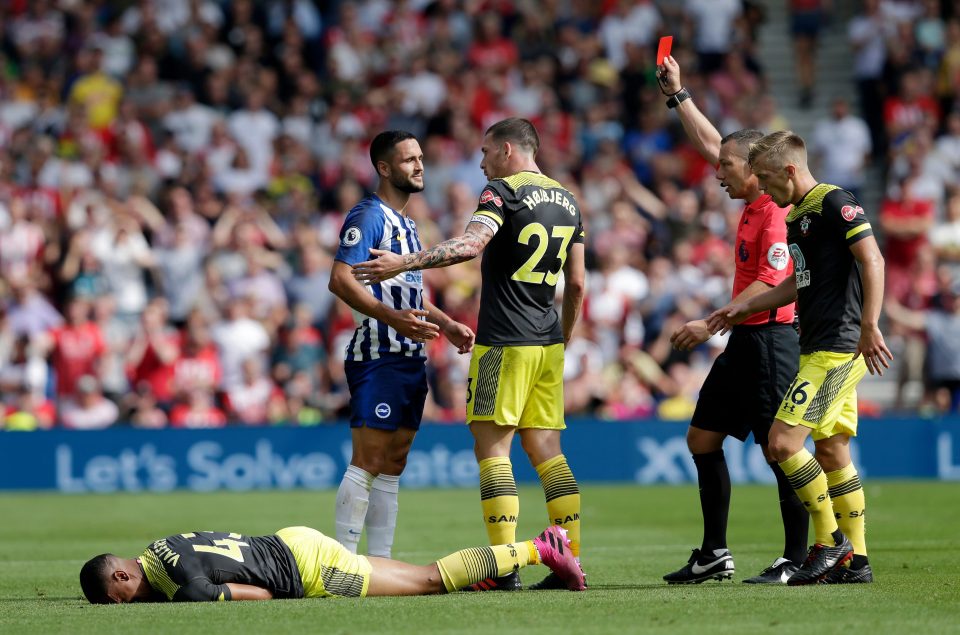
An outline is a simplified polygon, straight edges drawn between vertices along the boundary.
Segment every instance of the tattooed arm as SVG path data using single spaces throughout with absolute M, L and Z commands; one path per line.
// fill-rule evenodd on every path
M 356 279 L 366 284 L 372 284 L 389 279 L 404 271 L 444 267 L 473 259 L 481 253 L 494 235 L 493 231 L 482 223 L 470 222 L 463 235 L 447 240 L 429 249 L 420 252 L 403 255 L 376 249 L 369 249 L 374 259 L 353 265 L 353 273 Z

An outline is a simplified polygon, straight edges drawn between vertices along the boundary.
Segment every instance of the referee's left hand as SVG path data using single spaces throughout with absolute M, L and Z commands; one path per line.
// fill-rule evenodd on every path
M 854 359 L 862 355 L 871 375 L 883 376 L 883 368 L 890 368 L 888 360 L 893 360 L 893 355 L 887 347 L 879 327 L 875 326 L 862 327 L 861 334 Z
M 370 253 L 373 259 L 352 265 L 352 273 L 357 280 L 368 285 L 379 283 L 392 278 L 404 271 L 404 261 L 402 255 L 388 251 L 371 248 Z

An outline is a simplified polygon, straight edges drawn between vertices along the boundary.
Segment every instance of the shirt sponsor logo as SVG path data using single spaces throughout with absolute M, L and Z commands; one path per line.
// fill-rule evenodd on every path
M 777 242 L 770 246 L 767 253 L 767 259 L 769 264 L 775 269 L 779 271 L 784 270 L 788 265 L 790 256 L 788 248 L 786 244 L 781 242 Z
M 846 205 L 841 208 L 841 214 L 844 219 L 849 222 L 853 221 L 858 214 L 865 214 L 861 206 L 854 206 Z
M 374 412 L 376 416 L 381 419 L 385 419 L 390 416 L 391 412 L 391 408 L 389 404 L 382 402 L 376 405 Z
M 811 272 L 807 270 L 804 256 L 799 246 L 795 243 L 790 243 L 789 250 L 794 262 L 796 285 L 798 289 L 808 287 L 811 283 Z
M 489 190 L 484 190 L 480 197 L 479 201 L 481 204 L 493 201 L 497 207 L 502 207 L 502 199 L 494 194 L 494 192 L 488 189 Z
M 359 227 L 352 226 L 346 230 L 341 241 L 341 244 L 346 247 L 353 246 L 359 243 L 362 238 L 362 233 Z

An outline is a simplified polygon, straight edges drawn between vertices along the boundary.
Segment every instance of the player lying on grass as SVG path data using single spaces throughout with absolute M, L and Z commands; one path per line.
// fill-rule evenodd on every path
M 552 525 L 534 539 L 520 543 L 465 549 L 447 556 L 430 565 L 420 566 L 389 559 L 355 555 L 333 539 L 309 527 L 288 527 L 268 536 L 244 536 L 240 534 L 208 531 L 185 533 L 154 541 L 138 558 L 123 559 L 112 554 L 100 554 L 86 563 L 80 571 L 80 584 L 87 599 L 94 604 L 164 601 L 210 601 L 329 597 L 400 596 L 437 594 L 456 591 L 486 578 L 502 576 L 531 564 L 545 564 L 573 590 L 585 589 L 583 575 L 572 553 L 565 530 Z

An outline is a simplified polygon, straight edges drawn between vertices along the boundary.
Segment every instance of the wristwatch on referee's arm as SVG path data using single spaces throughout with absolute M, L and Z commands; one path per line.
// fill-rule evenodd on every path
M 690 94 L 686 88 L 681 88 L 678 92 L 672 95 L 666 100 L 666 104 L 669 109 L 674 109 L 681 103 L 686 100 L 691 98 Z

